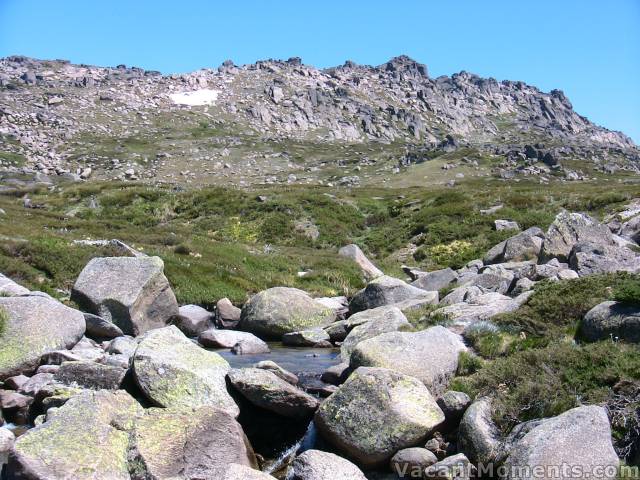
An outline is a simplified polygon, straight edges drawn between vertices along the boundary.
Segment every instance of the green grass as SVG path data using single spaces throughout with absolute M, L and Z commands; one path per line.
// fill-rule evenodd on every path
M 1 338 L 3 334 L 6 327 L 6 323 L 8 322 L 8 315 L 4 309 L 0 308 L 0 336 Z
M 531 349 L 489 362 L 470 376 L 458 377 L 451 388 L 465 391 L 473 396 L 491 394 L 495 396 L 494 419 L 503 431 L 507 432 L 519 422 L 557 415 L 582 403 L 605 403 L 614 385 L 622 380 L 640 381 L 640 350 L 634 345 L 614 344 L 607 341 L 580 346 L 567 342 L 557 342 L 540 349 Z

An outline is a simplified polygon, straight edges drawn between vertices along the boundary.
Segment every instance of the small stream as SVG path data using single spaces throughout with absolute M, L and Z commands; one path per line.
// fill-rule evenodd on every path
M 303 422 L 285 418 L 255 407 L 241 404 L 241 414 L 239 420 L 255 451 L 262 459 L 262 470 L 280 479 L 284 468 L 297 453 L 317 447 L 317 437 L 313 421 Z M 320 382 L 319 377 L 328 368 L 341 362 L 339 349 L 287 347 L 278 342 L 269 343 L 271 353 L 250 355 L 236 355 L 227 350 L 214 350 L 228 361 L 232 368 L 244 368 L 251 367 L 261 361 L 270 360 L 299 377 L 301 387 L 316 382 Z

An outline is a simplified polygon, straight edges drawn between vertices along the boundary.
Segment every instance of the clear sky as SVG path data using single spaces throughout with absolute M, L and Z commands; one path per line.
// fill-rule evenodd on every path
M 556 88 L 564 90 L 579 113 L 608 128 L 625 132 L 640 145 L 640 0 L 339 0 L 281 0 L 183 0 L 179 1 L 157 0 L 0 0 L 0 56 L 19 54 L 41 58 L 64 58 L 76 63 L 115 65 L 122 63 L 167 72 L 185 72 L 204 67 L 215 67 L 228 58 L 240 64 L 267 58 L 303 57 L 303 62 L 323 67 L 341 64 L 348 58 L 358 63 L 377 65 L 396 55 L 406 54 L 427 65 L 432 77 L 464 70 L 499 79 L 523 80 L 546 91 Z

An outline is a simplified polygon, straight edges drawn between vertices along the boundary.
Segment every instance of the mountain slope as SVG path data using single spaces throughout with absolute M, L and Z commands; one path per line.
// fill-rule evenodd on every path
M 268 60 L 238 67 L 228 60 L 216 70 L 206 69 L 183 75 L 166 75 L 123 66 L 107 68 L 17 57 L 0 59 L 0 130 L 3 140 L 0 156 L 7 165 L 28 165 L 46 173 L 90 173 L 95 177 L 239 184 L 291 182 L 332 182 L 349 185 L 364 182 L 380 182 L 407 165 L 419 163 L 445 153 L 463 152 L 452 160 L 463 160 L 481 175 L 502 174 L 505 178 L 526 170 L 545 176 L 551 167 L 567 176 L 561 161 L 608 172 L 626 169 L 637 171 L 640 157 L 637 148 L 626 135 L 600 127 L 576 113 L 561 90 L 545 93 L 522 82 L 488 80 L 465 72 L 448 77 L 429 78 L 427 67 L 401 55 L 378 67 L 356 65 L 352 62 L 324 70 L 304 65 L 296 57 L 286 61 Z

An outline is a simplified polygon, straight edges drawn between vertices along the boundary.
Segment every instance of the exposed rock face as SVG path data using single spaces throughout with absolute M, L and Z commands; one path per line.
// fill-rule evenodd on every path
M 35 370 L 39 363 L 42 356 L 50 352 L 61 349 L 71 348 L 81 339 L 85 331 L 85 321 L 82 313 L 66 306 L 59 302 L 45 296 L 27 296 L 23 297 L 0 297 L 0 307 L 8 316 L 4 329 L 0 334 L 0 379 L 24 373 L 29 373 Z
M 141 478 L 171 479 L 176 478 L 220 478 L 230 463 L 241 465 L 250 468 L 257 468 L 257 462 L 254 452 L 239 423 L 225 411 L 209 406 L 192 409 L 179 410 L 153 408 L 146 411 L 144 416 L 137 420 L 133 437 L 134 449 L 134 462 L 139 464 L 147 476 Z
M 241 314 L 241 310 L 233 305 L 229 299 L 223 298 L 216 303 L 215 321 L 217 328 L 235 328 L 240 321 Z
M 364 468 L 385 465 L 398 450 L 417 445 L 425 440 L 444 420 L 444 415 L 425 386 L 417 379 L 382 368 L 358 368 L 342 386 L 321 405 L 315 417 L 315 422 L 321 435 Z
M 159 257 L 106 257 L 93 259 L 84 267 L 73 288 L 71 298 L 85 310 L 101 317 L 117 325 L 124 333 L 137 336 L 151 329 L 165 326 L 169 321 L 178 315 L 178 306 L 172 290 L 163 272 L 164 264 Z
M 475 296 L 466 302 L 456 303 L 437 309 L 434 313 L 444 315 L 454 322 L 458 325 L 467 326 L 482 320 L 487 320 L 496 315 L 517 310 L 527 299 L 532 292 L 525 292 L 514 299 L 496 292 L 491 292 Z
M 578 243 L 586 242 L 601 246 L 615 246 L 616 244 L 612 234 L 608 228 L 587 215 L 579 213 L 572 213 L 564 211 L 557 215 L 554 221 L 550 226 L 545 235 L 545 239 L 541 251 L 541 259 L 544 261 L 555 258 L 562 262 L 567 262 L 572 249 Z
M 350 311 L 353 313 L 382 306 L 393 305 L 404 301 L 424 298 L 429 300 L 432 303 L 437 303 L 437 291 L 434 298 L 432 293 L 408 284 L 399 279 L 385 275 L 377 278 L 369 283 L 364 289 L 355 294 L 350 304 Z
M 633 273 L 640 273 L 640 256 L 630 249 L 625 247 L 616 247 L 586 242 L 576 243 L 572 249 L 569 258 L 569 265 L 581 276 L 604 273 L 611 273 L 619 271 L 625 271 Z
M 120 387 L 128 370 L 119 367 L 99 364 L 99 363 L 87 361 L 73 361 L 71 362 L 63 362 L 54 377 L 56 381 L 68 385 L 72 385 L 95 390 L 118 390 Z
M 140 342 L 133 357 L 133 370 L 136 381 L 145 395 L 158 406 L 179 408 L 209 406 L 218 407 L 237 417 L 239 409 L 227 391 L 226 380 L 229 364 L 217 353 L 207 351 L 199 347 L 189 340 L 174 326 L 149 331 Z
M 0 293 L 3 296 L 11 296 L 26 295 L 30 293 L 28 289 L 18 284 L 4 275 L 0 274 Z
M 245 332 L 241 332 L 229 330 L 224 330 L 210 329 L 201 333 L 198 338 L 198 342 L 204 346 L 210 348 L 232 348 L 239 342 L 243 340 L 256 340 L 260 341 L 255 335 Z
M 186 336 L 194 337 L 212 327 L 213 323 L 213 314 L 209 312 L 205 309 L 197 305 L 186 305 L 179 307 L 179 313 L 173 322 Z
M 412 327 L 400 309 L 392 306 L 383 306 L 357 313 L 350 317 L 348 321 L 353 323 L 358 322 L 364 322 L 350 330 L 341 347 L 341 356 L 343 361 L 348 363 L 351 354 L 357 345 L 363 341 L 385 333 L 397 331 L 403 329 L 408 329 Z
M 420 273 L 417 279 L 410 284 L 427 291 L 437 291 L 449 286 L 457 280 L 458 276 L 455 271 L 450 268 L 443 269 L 429 272 Z
M 543 244 L 543 233 L 541 229 L 537 227 L 532 227 L 498 244 L 489 250 L 483 259 L 486 265 L 507 262 L 531 260 L 537 260 Z
M 613 301 L 605 301 L 591 309 L 584 317 L 581 323 L 577 334 L 582 338 L 588 341 L 595 341 L 612 338 L 636 343 L 640 343 L 640 307 Z
M 359 247 L 353 243 L 339 249 L 338 255 L 351 259 L 357 263 L 367 278 L 373 279 L 383 275 L 384 273 L 380 270 L 367 258 Z
M 252 297 L 250 301 L 243 307 L 240 325 L 241 329 L 255 334 L 261 337 L 280 339 L 284 334 L 310 328 L 327 326 L 335 319 L 335 312 L 312 299 L 308 294 L 296 288 L 276 287 L 261 292 Z
M 313 329 L 305 330 L 298 332 L 293 332 L 283 335 L 282 342 L 286 345 L 304 347 L 312 347 L 316 346 L 323 347 L 331 347 L 330 338 L 329 334 L 321 328 L 315 328 Z
M 473 402 L 466 411 L 459 426 L 458 435 L 458 442 L 460 446 L 460 450 L 474 463 L 487 463 L 495 461 L 501 453 L 501 438 L 497 428 L 492 419 L 492 413 L 491 400 L 487 397 L 483 397 Z
M 356 346 L 351 355 L 350 360 L 350 368 L 367 367 L 383 367 L 407 375 L 413 376 L 421 381 L 434 393 L 438 393 L 444 389 L 457 369 L 459 353 L 466 350 L 465 346 L 460 337 L 441 326 L 436 326 L 420 332 L 393 332 L 380 335 L 361 342 Z
M 106 320 L 99 316 L 88 313 L 84 313 L 84 315 L 86 326 L 86 335 L 92 338 L 101 340 L 102 339 L 112 339 L 123 335 L 122 330 L 116 325 L 111 322 Z
M 57 410 L 47 415 L 46 422 L 30 430 L 16 440 L 14 453 L 10 459 L 9 470 L 19 478 L 46 480 L 54 478 L 71 478 L 81 480 L 109 479 L 118 480 L 130 480 L 128 454 L 131 431 L 137 418 L 143 414 L 142 408 L 127 392 L 85 391 L 71 398 Z
M 331 453 L 317 450 L 307 450 L 295 459 L 292 466 L 292 475 L 291 480 L 367 480 L 362 472 L 358 467 L 347 460 Z
M 597 406 L 586 406 L 572 409 L 558 416 L 543 421 L 520 439 L 513 447 L 505 462 L 507 469 L 517 473 L 507 477 L 511 479 L 526 478 L 517 467 L 541 468 L 548 472 L 550 467 L 565 465 L 572 469 L 578 469 L 590 478 L 616 478 L 619 460 L 612 446 L 610 424 L 605 410 Z M 541 478 L 548 479 L 552 478 L 552 472 Z M 569 478 L 567 475 L 560 478 Z
M 245 398 L 255 405 L 285 417 L 301 418 L 310 417 L 318 407 L 318 400 L 314 397 L 287 382 L 271 371 L 256 368 L 232 369 L 228 375 L 230 381 L 234 388 L 240 392 Z

